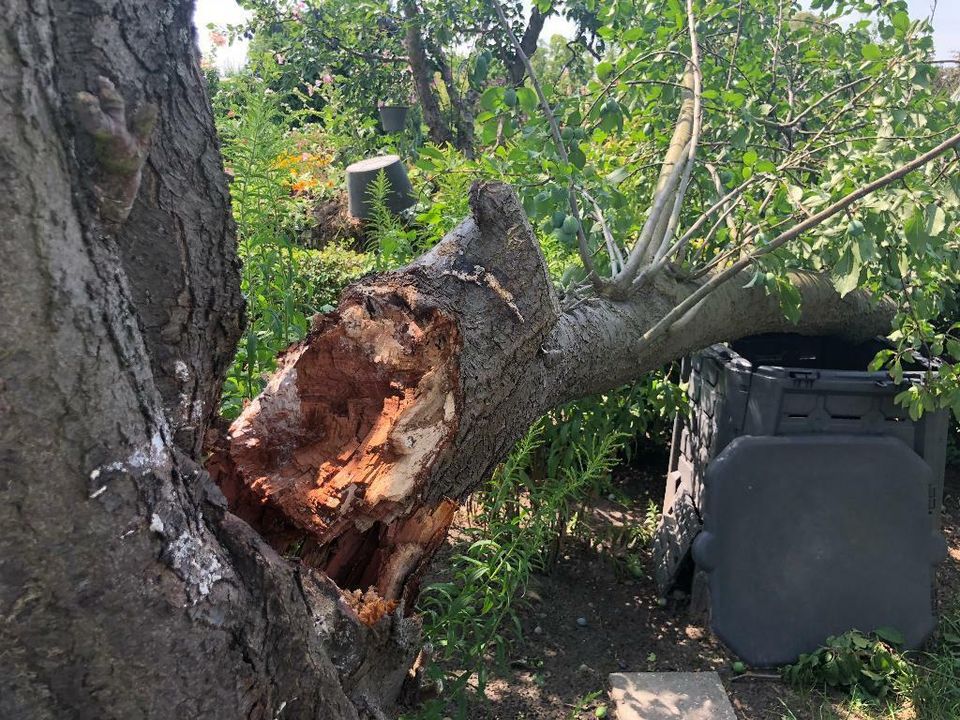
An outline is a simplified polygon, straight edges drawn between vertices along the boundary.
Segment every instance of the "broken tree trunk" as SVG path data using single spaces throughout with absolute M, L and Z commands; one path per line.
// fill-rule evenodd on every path
M 0 303 L 0 649 L 0 718 L 381 719 L 396 697 L 419 648 L 418 621 L 407 615 L 419 573 L 441 540 L 455 503 L 484 478 L 537 416 L 560 402 L 611 387 L 710 341 L 786 327 L 775 299 L 732 283 L 710 297 L 685 326 L 644 345 L 641 334 L 694 288 L 662 280 L 626 304 L 596 298 L 562 311 L 517 198 L 501 184 L 475 187 L 472 215 L 437 247 L 405 269 L 365 280 L 347 290 L 337 312 L 317 320 L 308 339 L 287 351 L 268 390 L 246 410 L 208 465 L 220 480 L 234 512 L 200 464 L 200 447 L 243 321 L 227 188 L 194 44 L 189 0 L 4 0 L 0 14 Z M 801 283 L 805 304 L 799 331 L 867 335 L 885 329 L 885 313 L 854 293 L 840 301 L 828 284 L 811 277 Z M 155 128 L 137 121 L 145 104 L 157 107 Z
M 890 309 L 856 293 L 841 299 L 828 281 L 814 276 L 796 278 L 805 302 L 799 325 L 788 325 L 776 298 L 731 282 L 699 308 L 694 318 L 650 345 L 641 340 L 644 333 L 696 287 L 664 279 L 628 303 L 592 298 L 567 311 L 561 310 L 536 239 L 513 190 L 502 184 L 476 184 L 471 192 L 472 215 L 432 250 L 402 270 L 363 280 L 346 291 L 336 312 L 317 318 L 310 336 L 286 352 L 267 388 L 232 425 L 218 476 L 233 510 L 255 527 L 277 549 L 323 571 L 345 589 L 364 590 L 373 585 L 385 600 L 412 602 L 420 572 L 443 537 L 456 504 L 485 478 L 538 416 L 566 401 L 619 386 L 692 350 L 725 339 L 778 330 L 869 337 L 887 329 Z

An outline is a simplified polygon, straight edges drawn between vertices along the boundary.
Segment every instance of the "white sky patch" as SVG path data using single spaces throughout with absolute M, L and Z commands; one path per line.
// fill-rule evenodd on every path
M 200 49 L 204 56 L 209 55 L 214 48 L 210 29 L 206 26 L 211 23 L 217 26 L 236 25 L 245 21 L 252 14 L 240 8 L 234 0 L 197 0 L 194 17 L 194 24 L 197 30 Z M 222 72 L 231 72 L 242 68 L 246 61 L 249 42 L 244 39 L 216 49 L 217 67 Z

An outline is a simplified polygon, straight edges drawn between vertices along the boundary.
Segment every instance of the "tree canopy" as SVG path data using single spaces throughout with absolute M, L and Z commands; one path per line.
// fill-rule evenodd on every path
M 662 272 L 698 281 L 747 270 L 750 282 L 777 296 L 787 317 L 797 318 L 800 296 L 789 277 L 797 269 L 828 273 L 841 296 L 857 288 L 900 299 L 893 331 L 901 349 L 883 358 L 898 375 L 901 353 L 923 349 L 936 355 L 960 351 L 952 323 L 959 268 L 956 223 L 960 192 L 955 149 L 859 198 L 852 196 L 947 139 L 957 129 L 960 112 L 939 67 L 930 63 L 932 43 L 928 22 L 911 18 L 904 1 L 818 0 L 807 12 L 792 0 L 535 3 L 526 21 L 521 5 L 488 0 L 449 3 L 377 0 L 355 3 L 246 0 L 256 17 L 246 30 L 285 65 L 281 72 L 290 88 L 328 73 L 363 81 L 342 83 L 351 103 L 361 106 L 417 94 L 430 124 L 428 104 L 436 107 L 435 142 L 456 141 L 477 159 L 450 156 L 429 145 L 418 150 L 418 166 L 430 176 L 453 171 L 509 180 L 518 188 L 529 217 L 558 242 L 579 251 L 582 263 L 565 273 L 565 291 L 573 303 L 593 293 L 626 298 Z M 536 50 L 543 18 L 560 13 L 576 21 L 577 37 L 553 47 L 549 59 Z M 909 392 L 912 411 L 960 402 L 957 378 L 948 366 L 933 393 Z M 418 46 L 424 50 L 423 64 L 411 56 Z M 523 59 L 535 55 L 532 78 Z M 693 310 L 693 300 L 669 322 Z

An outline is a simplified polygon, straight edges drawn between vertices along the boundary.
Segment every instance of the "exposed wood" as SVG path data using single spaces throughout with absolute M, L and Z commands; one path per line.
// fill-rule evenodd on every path
M 455 323 L 412 287 L 386 282 L 371 292 L 345 297 L 336 313 L 318 319 L 309 337 L 286 352 L 264 393 L 246 408 L 230 428 L 229 447 L 233 476 L 221 482 L 232 507 L 283 554 L 300 554 L 348 589 L 376 586 L 385 599 L 400 598 L 406 577 L 416 569 L 424 548 L 443 536 L 452 516 L 452 503 L 441 503 L 430 512 L 416 506 L 429 468 L 452 441 L 457 429 L 459 339 Z
M 242 305 L 227 188 L 191 31 L 191 1 L 5 0 L 0 11 L 0 222 L 0 304 L 10 322 L 0 323 L 0 663 L 0 717 L 379 719 L 390 709 L 419 650 L 418 620 L 407 616 L 424 564 L 442 541 L 456 503 L 480 483 L 540 414 L 562 402 L 610 388 L 709 342 L 788 327 L 775 298 L 729 281 L 652 342 L 643 336 L 700 287 L 659 276 L 626 302 L 594 298 L 562 311 L 537 242 L 513 190 L 498 184 L 474 186 L 469 217 L 430 252 L 400 271 L 363 279 L 347 290 L 336 313 L 317 320 L 308 339 L 288 351 L 267 391 L 247 409 L 207 463 L 224 490 L 199 466 L 201 442 L 242 327 Z M 76 94 L 96 90 L 99 76 L 110 78 L 128 107 L 154 102 L 160 111 L 131 211 L 118 228 L 104 224 L 95 188 L 101 168 L 95 144 L 76 113 Z M 804 313 L 795 331 L 868 335 L 885 329 L 887 310 L 857 292 L 840 299 L 827 281 L 809 275 L 803 281 Z
M 642 340 L 645 332 L 700 286 L 661 279 L 628 302 L 594 298 L 562 313 L 535 238 L 514 191 L 502 184 L 477 184 L 471 192 L 472 215 L 431 251 L 405 269 L 360 281 L 345 292 L 338 311 L 317 319 L 313 333 L 286 353 L 265 391 L 230 428 L 227 453 L 234 467 L 220 479 L 234 511 L 249 521 L 280 553 L 294 553 L 350 591 L 374 587 L 385 601 L 415 597 L 415 577 L 444 535 L 456 503 L 484 479 L 536 417 L 561 403 L 614 388 L 691 351 L 720 340 L 779 329 L 865 338 L 888 328 L 891 308 L 858 292 L 841 299 L 827 279 L 809 275 L 794 278 L 805 300 L 799 325 L 789 326 L 776 298 L 738 281 L 727 284 L 687 323 L 650 344 Z

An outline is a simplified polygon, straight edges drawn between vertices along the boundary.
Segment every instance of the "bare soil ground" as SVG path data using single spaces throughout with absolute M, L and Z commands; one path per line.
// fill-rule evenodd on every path
M 607 674 L 620 671 L 719 671 L 738 716 L 743 720 L 853 720 L 864 717 L 843 704 L 842 697 L 829 698 L 817 693 L 798 694 L 772 674 L 736 676 L 731 667 L 735 659 L 711 634 L 704 619 L 691 616 L 686 598 L 671 598 L 659 603 L 652 578 L 652 561 L 648 544 L 638 550 L 643 572 L 626 572 L 623 563 L 615 560 L 608 546 L 598 549 L 578 539 L 568 539 L 555 568 L 548 574 L 536 576 L 527 593 L 521 614 L 524 637 L 514 648 L 510 670 L 487 685 L 487 701 L 471 702 L 467 717 L 471 720 L 564 720 L 593 717 L 596 706 L 607 703 Z M 618 523 L 642 523 L 649 502 L 662 502 L 664 461 L 656 460 L 639 467 L 619 469 L 614 480 L 628 502 L 620 505 L 601 498 L 591 512 L 602 536 L 605 522 L 611 525 L 615 536 Z M 939 570 L 939 603 L 960 595 L 960 469 L 947 469 L 943 523 L 951 554 Z M 880 711 L 878 715 L 895 720 L 909 720 L 913 713 L 906 711 L 892 713 Z

